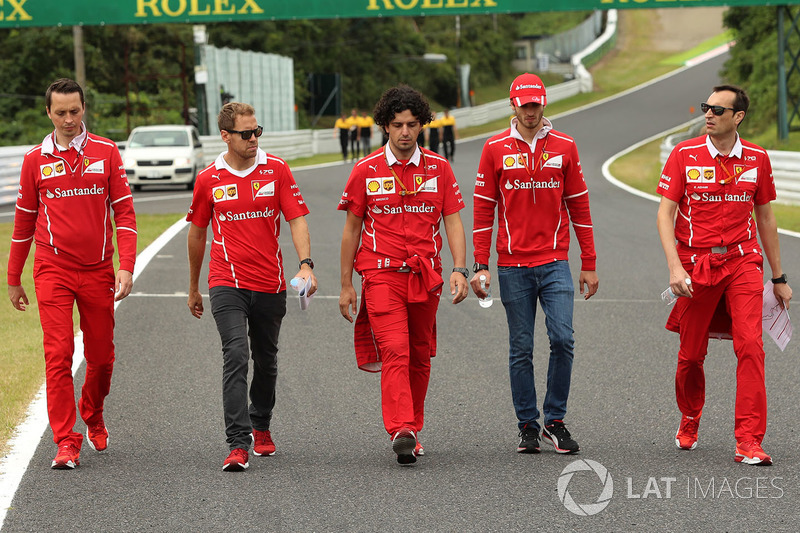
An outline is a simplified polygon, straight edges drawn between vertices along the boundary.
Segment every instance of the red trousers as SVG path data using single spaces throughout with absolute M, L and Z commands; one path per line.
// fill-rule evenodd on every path
M 675 382 L 677 403 L 682 414 L 689 416 L 699 416 L 705 401 L 705 380 L 703 364 L 707 353 L 709 326 L 719 302 L 724 298 L 725 306 L 732 319 L 733 348 L 738 360 L 736 374 L 735 423 L 734 431 L 737 442 L 753 440 L 760 443 L 765 435 L 767 415 L 764 355 L 762 336 L 762 257 L 757 254 L 748 254 L 741 257 L 730 259 L 724 265 L 729 273 L 711 285 L 693 284 L 693 298 L 680 298 L 678 302 L 683 308 L 675 311 L 680 311 L 680 347 Z
M 391 436 L 404 427 L 418 432 L 424 424 L 424 404 L 429 382 L 431 353 L 436 317 L 441 290 L 418 295 L 409 295 L 409 278 L 412 274 L 387 271 L 375 271 L 364 277 L 363 288 L 373 334 L 382 360 L 381 381 L 382 412 L 385 428 Z M 418 303 L 410 303 L 409 300 L 423 300 Z
M 89 271 L 68 270 L 37 261 L 34 266 L 34 280 L 43 334 L 43 340 L 46 369 L 46 385 L 48 414 L 55 444 L 71 443 L 81 447 L 83 435 L 74 431 L 76 416 L 75 396 L 72 372 L 74 341 L 73 310 L 76 302 L 80 317 L 80 328 L 83 333 L 84 355 L 86 362 L 86 375 L 78 405 L 82 419 L 88 424 L 95 423 L 102 420 L 104 400 L 109 392 L 115 355 L 113 342 L 114 320 L 114 297 L 115 275 L 112 267 Z

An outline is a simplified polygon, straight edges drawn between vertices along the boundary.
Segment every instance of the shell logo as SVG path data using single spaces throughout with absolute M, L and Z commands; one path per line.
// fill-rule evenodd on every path
M 53 171 L 52 167 L 48 166 L 47 166 L 42 169 L 42 174 L 46 177 L 50 176 L 53 172 Z
M 215 189 L 217 190 L 214 190 L 214 198 L 217 200 L 222 200 L 224 196 L 224 194 L 223 190 L 219 189 Z
M 388 192 L 392 191 L 393 189 L 393 180 L 391 179 L 386 179 L 388 180 L 384 180 L 383 185 L 384 189 Z
M 512 167 L 515 163 L 515 158 L 512 156 L 507 156 L 504 160 L 504 166 L 507 167 Z
M 712 169 L 704 169 L 704 178 L 713 180 L 714 178 L 714 170 Z
M 60 162 L 56 164 L 55 170 L 60 173 L 64 171 L 64 163 L 62 162 Z
M 700 172 L 697 168 L 693 168 L 688 171 L 687 176 L 690 180 L 697 180 L 700 176 Z
M 371 180 L 367 185 L 368 190 L 373 193 L 377 192 L 380 188 L 380 183 L 376 180 Z

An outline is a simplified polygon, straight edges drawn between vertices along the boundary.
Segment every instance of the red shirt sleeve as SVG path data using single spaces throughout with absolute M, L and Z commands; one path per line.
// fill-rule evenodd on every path
M 657 188 L 657 192 L 663 196 L 675 202 L 679 202 L 683 196 L 685 191 L 685 181 L 683 174 L 680 155 L 677 146 L 670 154 L 661 174 Z
M 136 258 L 137 246 L 137 227 L 134 208 L 133 199 L 127 178 L 118 148 L 114 146 L 110 155 L 109 192 L 109 197 L 114 214 L 116 230 L 117 245 L 120 262 L 119 268 L 133 273 Z
M 211 166 L 199 174 L 195 184 L 192 201 L 187 215 L 186 220 L 201 228 L 207 228 L 210 222 L 213 206 L 211 199 L 210 187 L 208 178 Z
M 38 172 L 35 162 L 36 155 L 31 152 L 25 156 L 21 169 L 20 183 L 18 193 L 12 237 L 9 254 L 7 277 L 7 284 L 14 286 L 21 285 L 21 275 L 33 241 L 39 209 L 37 176 Z M 33 150 L 40 150 L 39 146 Z
M 565 171 L 564 200 L 581 250 L 582 270 L 587 271 L 596 271 L 596 255 L 593 237 L 593 226 L 591 216 L 588 190 L 582 170 L 577 148 L 573 141 L 571 148 L 569 160 Z
M 288 221 L 301 216 L 307 215 L 309 210 L 288 165 L 282 161 L 282 174 L 279 180 L 279 188 L 281 212 L 283 213 L 284 219 Z
M 365 179 L 360 171 L 360 167 L 356 166 L 351 173 L 337 208 L 339 210 L 349 210 L 355 215 L 363 218 L 366 208 L 366 192 Z
M 495 211 L 498 206 L 498 188 L 499 170 L 496 166 L 491 146 L 487 140 L 482 152 L 475 184 L 473 202 L 473 245 L 475 262 L 488 265 L 492 241 L 492 234 L 495 217 Z
M 766 154 L 762 160 L 759 172 L 759 181 L 754 200 L 755 205 L 763 205 L 772 201 L 777 198 L 771 162 L 769 158 Z
M 455 177 L 449 164 L 445 165 L 445 170 L 443 182 L 445 188 L 443 202 L 442 215 L 445 216 L 458 212 L 465 207 L 461 192 Z

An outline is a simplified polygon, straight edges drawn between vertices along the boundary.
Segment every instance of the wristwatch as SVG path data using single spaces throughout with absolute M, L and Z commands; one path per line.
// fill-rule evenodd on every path
M 467 279 L 469 278 L 469 271 L 467 268 L 461 267 L 455 267 L 457 268 L 453 268 L 453 272 L 457 272 L 461 274 Z
M 476 262 L 475 262 L 473 266 L 473 272 L 476 273 L 480 271 L 481 270 L 487 270 L 489 269 L 489 265 Z
M 314 267 L 314 263 L 312 259 L 310 258 L 306 258 L 302 260 L 301 260 L 299 264 L 299 268 L 302 268 L 303 264 L 308 264 L 313 271 Z
M 776 278 L 772 278 L 771 280 L 773 284 L 785 284 L 788 282 L 788 278 L 786 274 L 784 272 L 782 275 Z

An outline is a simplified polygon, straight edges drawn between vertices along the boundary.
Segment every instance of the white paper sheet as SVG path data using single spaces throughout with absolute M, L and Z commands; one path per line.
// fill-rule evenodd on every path
M 763 330 L 767 332 L 781 350 L 783 351 L 788 344 L 792 335 L 792 326 L 789 315 L 788 310 L 782 307 L 774 294 L 772 281 L 768 280 L 764 286 L 763 293 L 762 324 Z

